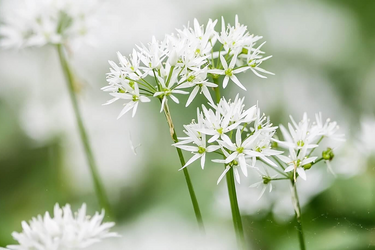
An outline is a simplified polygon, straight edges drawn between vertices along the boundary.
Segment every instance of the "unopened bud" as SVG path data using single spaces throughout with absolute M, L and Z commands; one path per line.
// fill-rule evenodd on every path
M 262 176 L 263 180 L 263 183 L 266 184 L 270 183 L 271 182 L 271 178 L 268 176 Z
M 334 154 L 331 148 L 327 148 L 327 150 L 322 152 L 322 158 L 325 160 L 331 161 L 334 157 Z
M 310 162 L 309 164 L 303 165 L 303 168 L 306 170 L 310 169 L 312 166 L 312 165 Z

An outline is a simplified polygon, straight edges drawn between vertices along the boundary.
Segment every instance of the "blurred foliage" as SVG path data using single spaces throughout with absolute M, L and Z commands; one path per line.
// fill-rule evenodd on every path
M 63 134 L 40 146 L 36 146 L 20 127 L 18 117 L 18 110 L 0 99 L 0 233 L 0 246 L 12 243 L 11 232 L 21 230 L 20 222 L 42 213 L 47 210 L 51 211 L 56 202 L 63 204 L 67 202 L 75 204 L 83 202 L 89 203 L 96 207 L 94 194 L 90 193 L 83 197 L 75 194 L 66 176 L 61 143 Z M 374 161 L 370 161 L 367 172 L 352 178 L 336 180 L 333 186 L 312 200 L 304 209 L 303 222 L 308 249 L 315 250 L 327 249 L 332 250 L 350 249 L 354 250 L 375 249 L 375 184 Z M 134 185 L 121 187 L 120 196 L 114 208 L 118 220 L 125 223 L 135 219 L 152 208 L 172 207 L 188 217 L 192 217 L 192 210 L 183 176 L 176 168 L 177 157 L 174 152 L 174 148 L 170 147 L 164 151 L 168 158 L 163 163 L 155 162 L 152 155 L 145 162 L 147 169 Z M 325 3 L 344 8 L 355 15 L 360 33 L 360 48 L 356 48 L 359 57 L 347 62 L 343 62 L 339 67 L 324 67 L 342 103 L 351 115 L 355 124 L 363 113 L 361 109 L 361 84 L 363 71 L 370 69 L 366 66 L 374 63 L 375 39 L 375 1 L 330 0 Z M 244 227 L 252 246 L 256 249 L 275 249 L 282 250 L 296 249 L 298 242 L 294 220 L 285 224 L 276 222 L 271 213 L 264 216 L 253 215 L 244 217 Z M 208 166 L 203 175 L 200 168 L 191 168 L 195 189 L 199 190 L 198 197 L 201 203 L 202 212 L 208 223 L 214 219 L 210 212 L 214 199 L 213 194 L 216 187 L 216 179 L 221 170 Z M 175 105 L 171 105 L 176 128 L 181 134 L 183 124 L 189 123 L 196 111 L 192 109 L 182 112 Z M 285 119 L 287 112 L 280 105 L 269 114 L 276 122 Z M 169 134 L 161 114 L 156 126 L 164 134 Z M 375 101 L 366 106 L 366 112 L 375 112 Z M 201 97 L 195 100 L 195 104 L 204 103 L 204 99 Z M 243 3 L 244 7 L 248 7 L 252 4 Z M 230 222 L 226 222 L 225 226 L 231 227 Z

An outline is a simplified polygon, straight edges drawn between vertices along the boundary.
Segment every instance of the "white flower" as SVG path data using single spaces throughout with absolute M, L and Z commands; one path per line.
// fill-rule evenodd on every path
M 239 162 L 238 163 L 244 175 L 247 176 L 247 164 L 245 158 L 246 156 L 257 157 L 255 156 L 260 156 L 262 155 L 257 152 L 249 149 L 252 143 L 256 140 L 259 135 L 259 133 L 257 133 L 253 135 L 251 135 L 243 141 L 242 142 L 241 134 L 242 134 L 240 129 L 237 129 L 236 135 L 235 138 L 235 143 L 232 142 L 229 138 L 230 137 L 223 137 L 223 141 L 219 141 L 219 144 L 232 152 L 228 156 L 224 161 L 225 164 L 228 164 L 233 161 Z
M 166 103 L 167 99 L 167 97 L 170 97 L 175 103 L 179 103 L 179 100 L 172 94 L 188 94 L 188 92 L 180 90 L 173 88 L 177 80 L 177 71 L 173 72 L 167 76 L 163 77 L 157 76 L 157 79 L 160 85 L 160 91 L 155 92 L 153 96 L 158 97 L 162 99 L 160 112 L 162 112 Z M 173 70 L 172 66 L 167 72 L 172 71 L 174 71 Z
M 21 7 L 8 13 L 5 17 L 5 24 L 0 27 L 0 34 L 3 38 L 0 44 L 1 47 L 12 48 L 30 47 L 35 46 L 39 47 L 48 44 L 79 43 L 90 35 L 90 31 L 94 29 L 97 25 L 95 16 L 96 12 L 100 9 L 97 1 L 92 1 L 86 0 L 77 2 L 73 0 L 35 0 L 33 1 L 24 1 Z
M 280 129 L 284 137 L 285 141 L 280 141 L 275 139 L 275 141 L 279 143 L 281 147 L 300 149 L 304 147 L 307 148 L 314 148 L 318 146 L 318 145 L 312 143 L 318 139 L 319 135 L 317 130 L 311 129 L 311 125 L 306 113 L 303 114 L 303 119 L 297 124 L 291 115 L 290 117 L 292 124 L 288 123 L 289 133 L 283 125 L 280 125 Z
M 119 236 L 117 233 L 109 232 L 110 228 L 114 226 L 114 222 L 106 223 L 102 223 L 104 216 L 104 210 L 101 214 L 97 213 L 91 218 L 86 215 L 86 207 L 85 203 L 73 216 L 69 203 L 62 208 L 61 209 L 57 203 L 54 208 L 54 215 L 53 219 L 47 211 L 43 217 L 40 215 L 33 219 L 28 223 L 23 220 L 22 225 L 23 231 L 20 233 L 14 232 L 12 235 L 14 239 L 18 241 L 19 245 L 10 245 L 6 247 L 10 250 L 28 250 L 32 249 L 45 250 L 57 250 L 80 249 L 86 248 L 91 245 L 100 241 L 105 238 Z
M 339 129 L 339 127 L 335 121 L 331 122 L 329 118 L 327 119 L 325 123 L 324 124 L 322 120 L 322 116 L 321 112 L 320 112 L 315 115 L 316 119 L 316 123 L 313 127 L 312 130 L 315 130 L 317 134 L 329 138 L 331 138 L 338 141 L 345 141 L 344 136 L 344 134 L 336 134 L 336 133 Z
M 185 130 L 184 132 L 188 135 L 189 139 L 193 140 L 194 146 L 185 145 L 185 142 L 172 144 L 174 145 L 174 146 L 190 152 L 194 154 L 194 156 L 188 160 L 184 166 L 180 169 L 178 170 L 181 170 L 189 165 L 198 159 L 201 158 L 201 168 L 204 169 L 206 154 L 215 151 L 221 147 L 217 145 L 213 145 L 207 146 L 206 143 L 206 136 L 207 135 L 203 134 L 200 136 L 196 134 L 194 130 L 190 129 L 189 126 L 185 126 Z
M 238 86 L 244 90 L 246 90 L 246 89 L 241 83 L 235 75 L 236 74 L 246 71 L 249 67 L 244 67 L 236 68 L 235 70 L 235 64 L 237 60 L 237 54 L 233 55 L 233 56 L 229 65 L 227 63 L 223 56 L 224 55 L 220 55 L 220 60 L 223 67 L 223 70 L 217 69 L 213 69 L 208 72 L 212 74 L 225 75 L 223 82 L 223 88 L 227 88 L 226 87 L 230 78 L 237 86 Z
M 180 81 L 181 84 L 177 87 L 178 89 L 195 87 L 194 88 L 191 92 L 186 104 L 186 108 L 191 103 L 196 96 L 198 92 L 202 93 L 202 92 L 209 102 L 213 104 L 214 103 L 208 88 L 211 87 L 213 88 L 218 86 L 218 85 L 207 81 L 207 68 L 204 69 L 199 71 L 193 71 L 189 72 L 186 76 L 182 77 Z
M 306 180 L 306 174 L 303 166 L 313 162 L 318 157 L 310 157 L 306 156 L 307 148 L 308 147 L 303 147 L 302 149 L 298 150 L 298 154 L 296 153 L 294 148 L 289 148 L 289 152 L 290 154 L 288 157 L 283 155 L 277 155 L 277 157 L 285 163 L 289 166 L 285 169 L 285 173 L 286 172 L 294 171 L 294 179 L 296 182 L 296 171 L 302 179 Z
M 248 187 L 253 188 L 257 188 L 262 187 L 262 189 L 259 196 L 257 200 L 258 200 L 262 197 L 265 192 L 268 186 L 269 190 L 269 192 L 272 192 L 273 187 L 272 183 L 272 179 L 277 177 L 277 174 L 272 176 L 267 175 L 263 174 L 258 170 L 261 176 L 262 180 L 253 184 Z
M 255 75 L 262 78 L 267 78 L 267 77 L 260 74 L 259 72 L 267 74 L 274 75 L 274 73 L 267 71 L 262 68 L 258 67 L 262 64 L 261 63 L 267 60 L 273 56 L 270 56 L 264 57 L 259 54 L 263 52 L 261 52 L 260 49 L 266 42 L 263 42 L 258 48 L 254 50 L 251 48 L 248 49 L 248 52 L 246 56 L 246 65 L 250 66 L 250 68 Z
M 116 100 L 121 99 L 127 100 L 130 101 L 126 103 L 124 108 L 123 109 L 120 113 L 117 119 L 118 119 L 126 113 L 132 109 L 133 109 L 132 116 L 133 117 L 135 116 L 139 102 L 150 102 L 151 100 L 145 96 L 141 96 L 139 92 L 139 89 L 138 84 L 134 83 L 134 89 L 130 88 L 131 89 L 124 93 L 118 92 L 120 93 L 111 93 L 111 95 L 115 97 L 115 98 L 107 102 L 106 104 L 109 104 Z

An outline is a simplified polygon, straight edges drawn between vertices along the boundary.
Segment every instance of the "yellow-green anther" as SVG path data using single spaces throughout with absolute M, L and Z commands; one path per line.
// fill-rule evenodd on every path
M 199 55 L 201 51 L 199 50 L 201 49 L 196 49 L 195 54 L 198 55 Z
M 259 147 L 258 146 L 255 150 L 255 151 L 260 152 L 263 150 Z
M 119 87 L 117 92 L 120 93 L 125 93 L 125 90 L 124 90 L 120 88 Z
M 232 70 L 233 69 L 229 68 L 225 70 L 225 75 L 230 76 L 232 76 L 233 75 Z
M 135 95 L 133 95 L 132 100 L 134 102 L 135 102 L 139 101 L 139 97 Z
M 187 80 L 188 82 L 192 82 L 195 78 L 194 74 L 193 76 L 192 74 L 191 76 L 189 76 Z
M 242 147 L 240 147 L 235 150 L 239 153 L 243 153 L 244 148 Z
M 129 84 L 129 85 L 133 90 L 134 88 L 135 82 L 134 81 L 130 81 Z
M 297 142 L 297 146 L 302 147 L 304 146 L 304 142 L 301 140 L 300 140 Z
M 300 166 L 301 160 L 299 158 L 296 162 L 296 165 L 297 167 Z
M 258 125 L 257 129 L 259 130 L 262 129 L 262 125 L 260 125 L 262 124 Z
M 242 48 L 242 52 L 243 54 L 247 54 L 248 53 L 248 49 L 244 48 Z
M 200 146 L 198 148 L 198 152 L 199 154 L 203 154 L 206 150 L 206 149 Z
M 223 132 L 223 128 L 219 128 L 218 130 L 217 128 L 217 132 L 220 134 L 224 133 Z

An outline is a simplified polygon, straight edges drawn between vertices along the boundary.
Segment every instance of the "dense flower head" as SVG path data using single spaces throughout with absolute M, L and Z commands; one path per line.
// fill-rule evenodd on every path
M 86 215 L 86 206 L 84 203 L 77 213 L 73 214 L 70 205 L 68 204 L 61 208 L 56 204 L 54 208 L 54 215 L 53 219 L 47 211 L 44 216 L 39 215 L 28 223 L 23 220 L 22 225 L 23 230 L 21 233 L 15 232 L 12 235 L 14 239 L 18 241 L 19 245 L 10 245 L 6 247 L 10 250 L 29 250 L 33 249 L 42 250 L 58 250 L 79 249 L 83 249 L 108 237 L 116 237 L 119 235 L 113 232 L 109 232 L 110 228 L 114 226 L 113 222 L 103 223 L 104 211 L 101 214 L 97 213 L 92 217 Z
M 261 160 L 276 167 L 276 165 L 269 157 L 283 152 L 271 149 L 271 139 L 277 128 L 271 124 L 268 120 L 260 125 L 259 119 L 263 120 L 264 115 L 260 115 L 259 107 L 255 106 L 245 109 L 244 100 L 237 95 L 233 101 L 222 98 L 217 105 L 211 104 L 210 110 L 202 105 L 202 111 L 198 110 L 198 122 L 193 121 L 190 125 L 184 125 L 186 137 L 180 137 L 178 142 L 174 144 L 174 146 L 193 153 L 194 155 L 182 168 L 186 167 L 201 157 L 201 167 L 204 168 L 206 153 L 216 152 L 222 155 L 224 159 L 215 159 L 214 162 L 225 164 L 226 168 L 222 175 L 218 178 L 218 184 L 228 171 L 232 167 L 237 181 L 240 184 L 239 168 L 244 175 L 247 176 L 247 167 L 254 167 L 257 159 Z
M 107 104 L 123 99 L 128 100 L 119 117 L 132 109 L 134 115 L 138 103 L 150 101 L 149 97 L 155 97 L 161 100 L 161 110 L 162 112 L 169 99 L 179 104 L 179 94 L 189 95 L 186 106 L 190 105 L 199 92 L 207 98 L 208 102 L 214 104 L 209 90 L 219 86 L 219 77 L 223 75 L 222 87 L 225 88 L 229 82 L 233 82 L 242 89 L 246 89 L 236 75 L 249 70 L 261 77 L 266 77 L 260 74 L 273 74 L 259 67 L 262 62 L 271 57 L 264 57 L 264 52 L 260 50 L 262 45 L 256 46 L 257 41 L 263 37 L 251 35 L 246 26 L 239 24 L 237 15 L 234 26 L 226 25 L 222 17 L 222 32 L 215 31 L 218 21 L 210 19 L 205 26 L 200 24 L 195 18 L 193 24 L 176 30 L 177 34 L 167 34 L 161 42 L 153 36 L 150 43 L 138 45 L 127 57 L 117 52 L 118 62 L 108 61 L 111 67 L 107 77 L 108 86 L 103 87 L 102 90 L 107 91 L 114 97 Z M 135 89 L 140 91 L 135 93 Z
M 97 24 L 93 15 L 98 10 L 97 1 L 81 0 L 32 0 L 24 2 L 22 6 L 18 11 L 14 11 L 5 16 L 3 21 L 5 24 L 0 27 L 0 47 L 11 48 L 31 47 L 35 46 L 39 47 L 47 44 L 80 43 L 82 39 L 88 36 L 90 32 Z
M 320 113 L 316 114 L 316 121 L 312 123 L 305 112 L 302 119 L 298 124 L 290 115 L 291 123 L 288 124 L 289 131 L 282 125 L 279 126 L 283 136 L 284 142 L 277 139 L 273 139 L 280 146 L 287 149 L 285 155 L 279 155 L 280 160 L 287 164 L 285 172 L 289 172 L 293 171 L 295 181 L 298 174 L 302 179 L 306 180 L 306 175 L 305 170 L 310 169 L 312 165 L 318 158 L 326 161 L 329 170 L 332 172 L 329 163 L 333 158 L 334 155 L 332 149 L 330 148 L 322 152 L 322 157 L 314 156 L 313 154 L 316 148 L 320 147 L 320 142 L 325 138 L 329 138 L 340 141 L 344 141 L 344 135 L 335 133 L 340 129 L 335 121 L 331 122 L 328 118 L 324 124 L 322 121 L 322 114 Z

